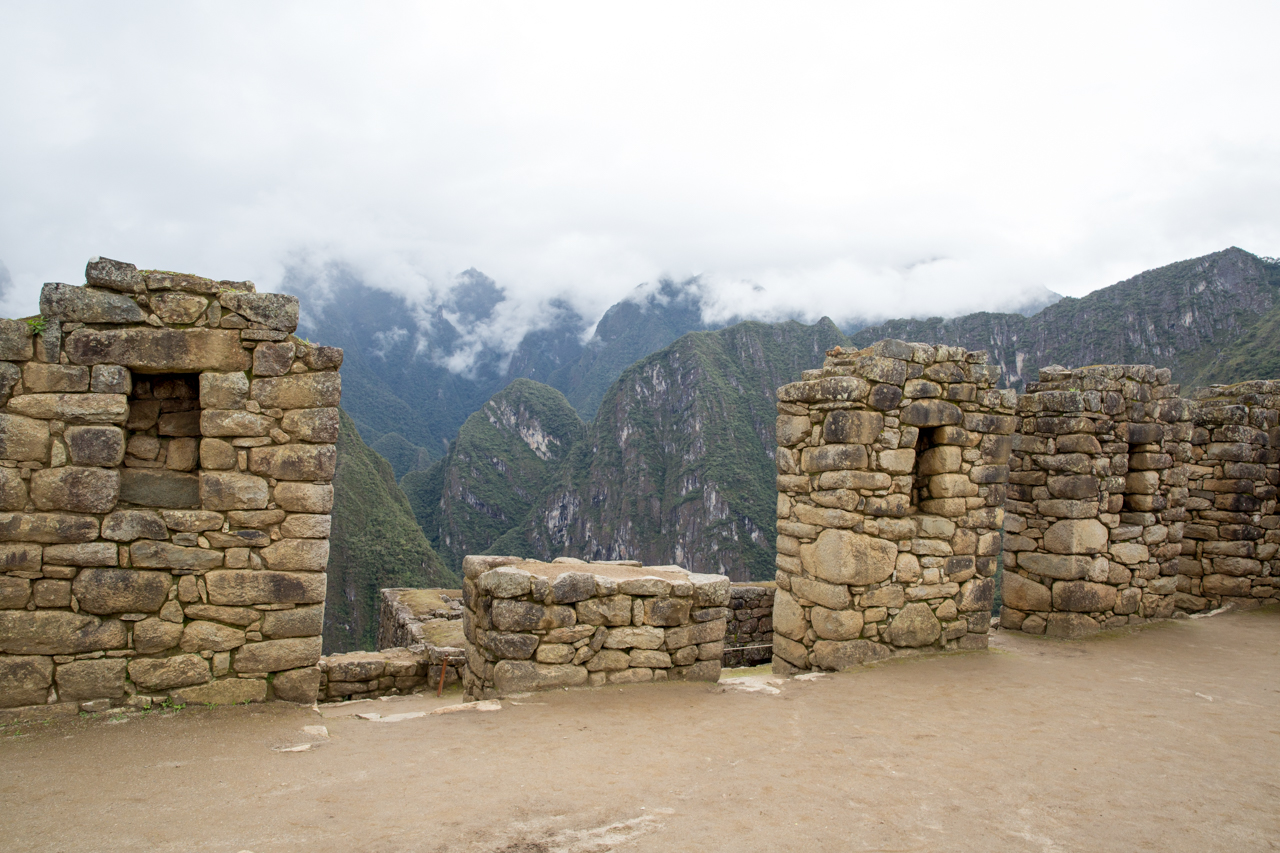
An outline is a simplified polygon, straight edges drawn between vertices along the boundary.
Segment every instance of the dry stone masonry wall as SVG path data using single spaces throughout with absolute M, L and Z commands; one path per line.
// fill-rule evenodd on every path
M 773 635 L 772 617 L 776 584 L 734 583 L 731 588 L 724 653 L 722 660 L 723 667 L 735 667 L 752 666 L 769 662 L 772 658 Z
M 730 581 L 722 576 L 689 573 L 676 566 L 644 567 L 635 562 L 585 562 L 561 558 L 552 563 L 523 560 L 517 557 L 467 556 L 464 560 L 464 629 L 468 667 L 463 687 L 468 698 L 480 699 L 544 689 L 673 680 L 719 680 L 730 597 Z
M 1005 529 L 1002 627 L 1066 638 L 1172 615 L 1186 511 L 1188 462 L 1191 452 L 1191 404 L 1178 397 L 1178 386 L 1169 384 L 1171 372 L 1146 365 L 1107 365 L 1072 370 L 1046 368 L 1017 403 L 1023 421 L 1014 441 Z
M 1275 511 L 1280 476 L 1280 381 L 1265 380 L 1201 389 L 1195 393 L 1188 473 L 1187 523 L 1183 535 L 1175 600 L 1178 608 L 1190 612 L 1275 599 L 1280 584 L 1275 559 L 1280 542 L 1280 518 Z
M 1000 369 L 986 364 L 986 353 L 888 340 L 859 351 L 830 350 L 822 369 L 804 372 L 803 381 L 778 388 L 778 492 L 777 589 L 773 619 L 775 671 L 840 668 L 923 649 L 985 649 L 997 569 L 1012 434 L 1018 425 L 1015 392 L 993 388 Z
M 137 270 L 133 265 L 95 257 L 86 268 L 86 285 L 46 284 L 39 319 L 0 321 L 0 707 L 55 705 L 73 710 L 171 699 L 179 702 L 314 701 L 317 692 L 338 422 L 340 349 L 311 345 L 293 336 L 299 309 L 296 297 L 256 292 L 252 283 L 216 281 L 185 274 Z

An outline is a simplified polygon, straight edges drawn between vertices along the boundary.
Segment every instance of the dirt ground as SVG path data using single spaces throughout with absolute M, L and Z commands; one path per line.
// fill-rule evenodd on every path
M 722 685 L 663 684 L 545 694 L 502 702 L 503 709 L 373 722 L 354 713 L 407 714 L 460 700 L 413 697 L 312 710 L 284 705 L 203 709 L 0 728 L 0 849 L 16 851 L 473 851 L 477 853 L 601 853 L 605 851 L 1073 851 L 1274 850 L 1280 848 L 1280 610 L 1271 609 L 1151 625 L 1083 641 L 1054 641 L 1001 632 L 992 652 L 913 659 L 811 680 L 748 681 L 779 692 L 749 692 Z M 315 724 L 327 727 L 329 738 L 301 731 Z M 310 742 L 306 751 L 277 751 Z

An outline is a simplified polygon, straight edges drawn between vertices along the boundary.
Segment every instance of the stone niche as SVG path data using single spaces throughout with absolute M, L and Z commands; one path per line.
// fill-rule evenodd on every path
M 730 597 L 730 580 L 724 576 L 690 573 L 677 566 L 645 567 L 633 561 L 587 563 L 562 557 L 550 563 L 497 556 L 464 557 L 463 626 L 468 667 L 464 675 L 464 690 L 469 699 L 484 699 L 537 690 L 672 680 L 717 681 L 720 674 Z
M 1187 503 L 1187 462 L 1191 455 L 1191 404 L 1178 397 L 1178 386 L 1170 384 L 1170 371 L 1146 365 L 1105 365 L 1077 369 L 1045 368 L 1017 402 L 1022 424 L 1014 439 L 1006 512 L 1001 627 L 1057 637 L 1074 637 L 1173 614 Z
M 1274 599 L 1280 586 L 1275 559 L 1280 543 L 1280 516 L 1276 515 L 1277 489 L 1280 479 L 1280 380 L 1262 380 L 1200 389 L 1194 395 L 1188 486 L 1187 514 L 1178 566 L 1176 605 L 1179 610 L 1194 612 L 1230 605 L 1249 605 Z
M 777 448 L 777 587 L 773 615 L 773 667 L 782 674 L 811 669 L 834 670 L 922 650 L 986 649 L 1000 545 L 1012 434 L 1018 425 L 1015 392 L 993 388 L 1000 369 L 986 364 L 987 353 L 887 339 L 861 351 L 830 350 L 822 368 L 803 372 L 803 381 L 778 388 Z
M 145 707 L 164 698 L 179 702 L 314 701 L 318 684 L 340 390 L 341 349 L 315 346 L 294 337 L 299 303 L 293 296 L 255 293 L 253 283 L 220 281 L 169 272 L 140 271 L 130 264 L 95 257 L 86 268 L 86 285 L 45 284 L 39 318 L 0 321 L 0 708 L 39 705 L 71 713 L 120 705 Z

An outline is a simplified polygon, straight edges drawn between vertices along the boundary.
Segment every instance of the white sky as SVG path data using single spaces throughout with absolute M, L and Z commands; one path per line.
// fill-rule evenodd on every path
M 642 281 L 702 273 L 713 286 L 713 313 L 883 318 L 1004 307 L 1033 285 L 1077 296 L 1155 266 L 1237 245 L 1259 254 L 1280 255 L 1280 3 L 656 3 L 624 4 L 24 3 L 0 0 L 0 258 L 13 281 L 0 306 L 8 316 L 32 313 L 43 281 L 79 282 L 91 254 L 277 287 L 289 262 L 343 261 L 380 286 L 406 292 L 437 292 L 472 265 L 505 286 L 518 316 L 535 317 L 538 302 L 564 294 L 591 319 Z

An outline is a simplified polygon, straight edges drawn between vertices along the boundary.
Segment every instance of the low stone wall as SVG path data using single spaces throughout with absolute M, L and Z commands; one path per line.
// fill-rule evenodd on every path
M 676 566 L 644 567 L 634 562 L 588 563 L 562 558 L 550 564 L 516 557 L 468 556 L 464 559 L 464 629 L 468 667 L 463 687 L 469 698 L 482 699 L 535 690 L 668 680 L 719 680 L 730 596 L 730 581 L 722 576 L 689 573 Z
M 461 638 L 460 626 L 449 626 L 447 622 L 463 620 L 462 590 L 389 588 L 380 591 L 379 620 L 377 646 L 379 650 L 418 645 L 462 645 L 448 641 Z
M 1280 478 L 1280 381 L 1266 380 L 1200 389 L 1194 395 L 1187 507 L 1189 518 L 1185 528 L 1178 573 L 1177 608 L 1193 613 L 1226 605 L 1246 606 L 1276 598 L 1280 588 L 1275 559 L 1280 543 L 1280 516 L 1276 515 L 1277 491 Z
M 1022 426 L 1014 438 L 1005 528 L 1001 626 L 1035 634 L 1070 637 L 1172 615 L 1186 510 L 1187 461 L 1191 452 L 1190 404 L 1178 396 L 1178 386 L 1169 384 L 1171 371 L 1146 365 L 1104 365 L 1071 370 L 1046 367 L 1017 402 Z
M 769 662 L 772 657 L 773 634 L 772 620 L 776 583 L 735 583 L 731 586 L 724 654 L 722 660 L 723 667 L 753 666 Z
M 0 707 L 51 705 L 98 708 L 168 699 L 178 702 L 313 701 L 317 686 L 339 416 L 341 349 L 315 346 L 292 336 L 300 310 L 296 297 L 255 292 L 250 282 L 221 282 L 179 273 L 138 270 L 130 264 L 94 257 L 86 268 L 87 285 L 45 284 L 39 318 L 0 321 Z
M 318 702 L 330 702 L 374 698 L 386 695 L 400 695 L 439 689 L 441 666 L 445 668 L 444 687 L 459 683 L 463 678 L 466 666 L 464 649 L 417 645 L 409 648 L 391 648 L 373 652 L 354 652 L 323 657 L 318 665 L 321 673 Z

